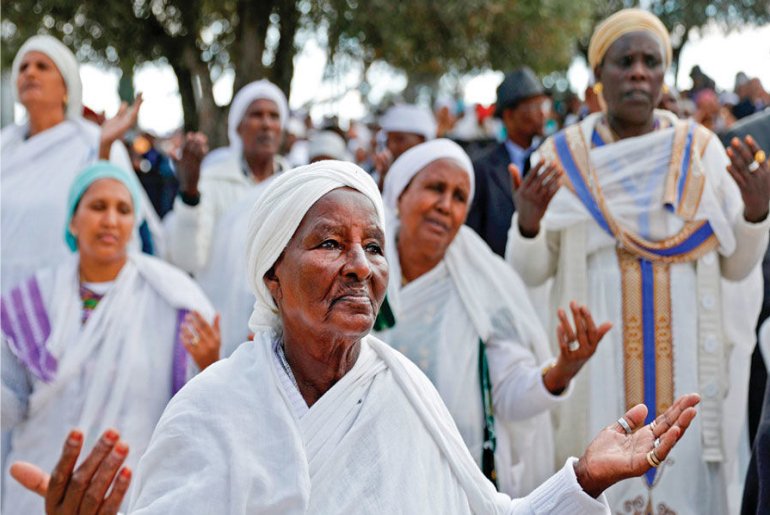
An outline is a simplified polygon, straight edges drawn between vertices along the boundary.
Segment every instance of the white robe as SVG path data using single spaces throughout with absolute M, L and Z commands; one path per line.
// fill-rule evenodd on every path
M 468 452 L 446 408 L 427 378 L 409 361 L 372 336 L 364 338 L 356 365 L 299 418 L 294 414 L 272 348 L 276 335 L 271 331 L 261 331 L 252 342 L 240 346 L 230 358 L 217 363 L 193 380 L 174 398 L 161 419 L 136 474 L 130 512 L 136 514 L 201 513 L 235 514 L 426 513 L 485 513 L 608 513 L 604 504 L 583 493 L 575 479 L 572 462 L 528 498 L 513 502 L 484 478 Z
M 698 515 L 735 513 L 739 507 L 744 471 L 738 469 L 739 442 L 745 419 L 749 360 L 755 339 L 753 330 L 762 300 L 762 276 L 758 265 L 766 247 L 770 219 L 759 224 L 750 224 L 742 219 L 742 203 L 737 187 L 725 169 L 727 159 L 718 138 L 712 136 L 701 158 L 708 185 L 703 198 L 710 200 L 701 210 L 715 210 L 706 214 L 720 238 L 720 256 L 713 252 L 700 259 L 711 265 L 718 259 L 722 276 L 720 299 L 704 294 L 699 299 L 695 262 L 675 263 L 670 266 L 674 386 L 674 397 L 691 392 L 700 392 L 705 398 L 714 396 L 721 381 L 726 385 L 721 417 L 723 462 L 705 462 L 702 449 L 702 427 L 704 416 L 697 417 L 687 435 L 672 452 L 652 491 L 652 503 L 656 510 L 666 508 L 680 514 Z M 530 287 L 537 287 L 552 278 L 550 303 L 547 309 L 554 328 L 556 307 L 565 307 L 571 298 L 586 303 L 597 322 L 610 321 L 614 326 L 576 381 L 573 403 L 563 405 L 557 425 L 557 459 L 583 448 L 594 433 L 625 409 L 621 274 L 616 253 L 616 241 L 596 224 L 578 199 L 564 187 L 553 198 L 536 238 L 525 239 L 518 230 L 518 215 L 514 214 L 505 257 Z M 700 353 L 713 353 L 716 346 L 713 337 L 699 335 L 697 323 L 699 311 L 721 309 L 725 342 L 726 377 L 713 377 L 704 385 L 698 378 L 698 358 Z M 644 509 L 650 492 L 643 477 L 619 483 L 606 492 L 613 511 L 622 514 Z M 648 216 L 668 236 L 681 227 L 681 221 L 665 210 L 661 202 Z M 611 213 L 631 220 L 643 213 L 632 206 L 608 198 Z M 585 139 L 590 142 L 596 115 L 580 123 Z M 736 276 L 750 274 L 738 283 L 724 279 L 728 272 Z M 600 148 L 604 152 L 617 145 L 634 143 L 633 139 Z M 660 135 L 654 134 L 644 137 L 656 142 Z M 566 241 L 576 247 L 563 249 Z M 612 176 L 599 181 L 613 181 Z
M 2 253 L 0 278 L 3 293 L 40 269 L 58 265 L 71 253 L 64 240 L 68 193 L 76 175 L 84 168 L 98 160 L 99 127 L 83 119 L 75 120 L 68 119 L 53 127 L 25 140 L 28 129 L 24 124 L 5 127 L 0 134 L 0 180 L 2 187 L 0 194 Z M 159 220 L 142 188 L 143 204 L 142 218 L 147 221 L 158 255 L 163 251 L 162 231 Z M 133 173 L 126 149 L 118 140 L 111 148 L 110 158 L 113 163 Z M 139 248 L 138 231 L 131 242 L 133 248 Z M 135 226 L 139 229 L 140 219 Z
M 11 447 L 6 464 L 22 459 L 50 471 L 58 459 L 63 441 L 71 428 L 78 427 L 85 433 L 85 449 L 90 448 L 105 428 L 116 427 L 131 448 L 126 464 L 134 467 L 146 447 L 156 423 L 172 395 L 197 369 L 179 340 L 179 327 L 186 310 L 197 309 L 210 321 L 214 311 L 199 288 L 184 273 L 153 257 L 137 253 L 132 255 L 109 290 L 100 301 L 85 324 L 81 325 L 82 302 L 80 297 L 77 254 L 55 269 L 45 269 L 3 298 L 2 428 L 11 433 Z M 41 513 L 44 500 L 19 485 L 3 470 L 2 513 Z
M 528 299 L 525 285 L 487 246 L 471 229 L 463 226 L 450 246 L 444 260 L 432 270 L 405 286 L 400 286 L 400 266 L 394 233 L 398 231 L 398 222 L 389 220 L 386 251 L 391 269 L 388 296 L 396 322 L 394 327 L 377 335 L 412 360 L 433 382 L 453 417 L 473 457 L 480 465 L 482 453 L 484 420 L 479 369 L 479 339 L 484 339 L 491 380 L 497 444 L 495 455 L 495 466 L 500 490 L 512 496 L 526 495 L 556 471 L 553 436 L 549 410 L 568 398 L 568 393 L 555 397 L 543 385 L 541 369 L 553 359 L 548 350 L 548 340 Z

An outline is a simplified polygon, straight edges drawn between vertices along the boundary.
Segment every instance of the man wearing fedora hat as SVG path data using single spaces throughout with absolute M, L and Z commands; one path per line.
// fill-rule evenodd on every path
M 540 82 L 531 69 L 524 67 L 507 74 L 497 89 L 495 117 L 501 118 L 507 133 L 507 139 L 474 162 L 475 178 L 475 195 L 466 223 L 476 231 L 498 255 L 504 256 L 508 233 L 515 208 L 513 198 L 513 185 L 508 166 L 512 163 L 518 167 L 523 176 L 530 168 L 530 156 L 542 139 L 548 99 Z

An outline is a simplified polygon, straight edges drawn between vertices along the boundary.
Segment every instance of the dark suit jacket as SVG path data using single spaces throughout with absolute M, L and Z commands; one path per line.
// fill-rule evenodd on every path
M 512 180 L 508 171 L 508 166 L 511 162 L 509 154 L 504 143 L 500 143 L 473 163 L 475 176 L 475 195 L 467 219 L 466 224 L 475 230 L 497 255 L 504 256 L 507 239 L 507 234 L 511 224 L 511 219 L 515 209 L 513 199 Z

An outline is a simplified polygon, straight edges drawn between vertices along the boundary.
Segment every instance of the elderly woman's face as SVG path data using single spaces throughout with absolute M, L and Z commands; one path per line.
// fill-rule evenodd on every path
M 79 254 L 88 256 L 97 262 L 108 264 L 125 258 L 127 246 L 132 234 L 134 223 L 134 210 L 131 196 L 125 185 L 118 180 L 105 178 L 93 182 L 84 193 L 79 202 L 70 224 L 70 230 L 77 239 Z
M 603 83 L 603 94 L 607 107 L 608 114 L 615 119 L 632 124 L 641 124 L 650 120 L 653 110 L 659 102 L 665 71 L 664 52 L 663 45 L 656 36 L 647 32 L 632 32 L 622 36 L 609 47 L 601 64 L 596 71 L 597 79 Z
M 398 201 L 398 211 L 401 224 L 399 235 L 399 239 L 424 248 L 430 253 L 439 252 L 443 255 L 466 219 L 471 188 L 468 173 L 457 163 L 449 159 L 440 159 L 432 162 L 416 174 Z
M 279 309 L 285 333 L 291 331 L 296 335 L 305 333 L 310 337 L 323 334 L 341 337 L 360 338 L 370 331 L 385 295 L 388 278 L 388 267 L 384 255 L 384 234 L 372 202 L 360 192 L 347 188 L 340 188 L 332 191 L 319 199 L 307 213 L 277 263 L 264 279 Z
M 21 61 L 16 85 L 20 102 L 26 107 L 36 102 L 47 104 L 63 108 L 67 91 L 63 77 L 54 63 L 46 54 L 35 51 L 30 51 L 25 54 Z

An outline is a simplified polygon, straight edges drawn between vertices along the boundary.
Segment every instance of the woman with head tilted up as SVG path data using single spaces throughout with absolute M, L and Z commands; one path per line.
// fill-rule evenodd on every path
M 67 256 L 68 249 L 60 237 L 61 223 L 65 216 L 67 193 L 77 173 L 99 159 L 108 159 L 129 171 L 133 171 L 126 150 L 118 139 L 135 124 L 141 100 L 141 95 L 130 109 L 123 106 L 115 117 L 105 122 L 101 128 L 83 118 L 82 87 L 77 59 L 66 46 L 51 36 L 39 35 L 26 40 L 18 52 L 12 64 L 12 80 L 15 99 L 24 107 L 26 117 L 21 123 L 9 125 L 0 132 L 0 179 L 2 186 L 0 197 L 0 231 L 2 239 L 0 274 L 3 293 L 40 268 L 55 265 Z M 149 202 L 145 202 L 136 224 L 137 233 L 143 226 L 141 242 L 137 237 L 135 245 L 150 253 L 158 253 L 161 247 L 159 222 Z
M 474 195 L 474 172 L 469 158 L 459 145 L 443 138 L 412 147 L 394 162 L 386 178 L 383 196 L 389 212 L 387 253 L 391 270 L 388 292 L 388 308 L 392 315 L 378 335 L 412 360 L 429 377 L 441 395 L 478 465 L 504 492 L 515 495 L 527 494 L 555 471 L 550 409 L 569 400 L 570 381 L 594 353 L 601 338 L 611 328 L 608 323 L 597 328 L 588 311 L 576 305 L 570 307 L 578 329 L 571 327 L 564 312 L 559 334 L 562 339 L 557 359 L 553 359 L 546 336 L 519 277 L 464 222 Z
M 69 191 L 64 235 L 72 254 L 53 268 L 42 269 L 2 296 L 2 430 L 10 432 L 10 448 L 7 462 L 22 460 L 53 467 L 63 438 L 73 426 L 81 430 L 70 437 L 81 442 L 96 442 L 104 428 L 117 427 L 134 450 L 128 464 L 135 464 L 148 443 L 154 427 L 169 399 L 193 374 L 219 358 L 219 338 L 205 320 L 211 320 L 214 311 L 201 291 L 184 273 L 155 258 L 129 249 L 141 202 L 138 179 L 131 173 L 107 162 L 98 162 L 79 173 Z M 6 476 L 3 481 L 2 513 L 41 513 L 42 501 Z M 101 437 L 117 445 L 118 435 L 112 430 Z M 118 444 L 115 452 L 125 457 L 127 450 L 125 443 Z
M 551 311 L 574 299 L 586 304 L 598 319 L 611 321 L 615 327 L 576 381 L 573 396 L 581 402 L 562 405 L 556 430 L 557 456 L 566 456 L 583 446 L 608 414 L 643 401 L 650 409 L 649 418 L 664 411 L 684 390 L 703 393 L 702 414 L 695 428 L 700 434 L 685 443 L 643 478 L 618 484 L 607 492 L 614 513 L 657 512 L 688 514 L 730 514 L 737 509 L 740 475 L 737 468 L 738 442 L 745 415 L 746 376 L 762 294 L 758 267 L 769 237 L 770 167 L 753 139 L 733 140 L 727 154 L 717 138 L 702 126 L 656 109 L 672 54 L 668 31 L 654 15 L 639 9 L 625 9 L 609 17 L 595 29 L 588 51 L 604 110 L 546 140 L 536 158 L 560 165 L 551 172 L 529 175 L 519 182 L 515 172 L 517 214 L 513 219 L 506 256 L 525 281 L 536 287 L 551 278 Z

